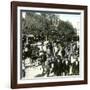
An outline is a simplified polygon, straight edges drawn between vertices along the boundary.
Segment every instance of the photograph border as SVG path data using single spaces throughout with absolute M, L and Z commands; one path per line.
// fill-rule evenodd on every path
M 74 85 L 87 84 L 88 82 L 87 77 L 88 79 L 87 75 L 88 71 L 87 73 L 87 47 L 88 49 L 87 44 L 87 6 L 79 5 L 72 5 L 62 4 L 58 4 L 42 3 L 38 3 L 28 2 L 24 2 L 12 1 L 11 4 L 11 88 L 25 88 L 36 87 L 40 87 L 55 86 L 59 86 L 70 85 Z M 78 10 L 83 10 L 84 12 L 84 18 L 83 16 L 84 20 L 84 80 L 70 81 L 54 82 L 50 82 L 38 83 L 18 84 L 17 81 L 17 9 L 18 5 L 19 7 L 21 6 L 25 7 L 29 7 L 44 8 L 48 8 L 63 9 Z

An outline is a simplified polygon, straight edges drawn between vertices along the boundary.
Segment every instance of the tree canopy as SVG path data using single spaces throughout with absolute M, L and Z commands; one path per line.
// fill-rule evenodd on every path
M 64 42 L 68 42 L 69 44 L 72 40 L 76 41 L 79 40 L 78 35 L 77 37 L 76 31 L 77 31 L 69 21 L 65 21 L 61 20 L 59 16 L 54 13 L 49 13 L 41 12 L 37 13 L 39 12 L 26 12 L 26 15 L 24 19 L 23 17 L 21 18 L 22 24 L 22 33 L 27 34 L 32 34 L 36 36 L 43 37 L 43 40 L 47 40 L 47 39 L 52 41 L 56 41 L 56 40 L 62 44 L 63 46 Z

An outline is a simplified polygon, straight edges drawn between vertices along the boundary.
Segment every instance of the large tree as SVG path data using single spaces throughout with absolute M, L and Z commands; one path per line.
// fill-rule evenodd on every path
M 37 12 L 27 12 L 26 15 L 26 17 L 21 19 L 22 21 L 22 32 L 24 33 L 36 35 L 38 37 L 43 37 L 43 40 L 48 40 L 46 39 L 53 41 L 57 40 L 60 44 L 61 42 L 61 45 L 64 45 L 64 42 L 71 43 L 72 40 L 79 40 L 77 39 L 78 37 L 76 33 L 76 31 L 77 31 L 69 21 L 64 21 L 59 18 L 59 16 L 53 13 Z

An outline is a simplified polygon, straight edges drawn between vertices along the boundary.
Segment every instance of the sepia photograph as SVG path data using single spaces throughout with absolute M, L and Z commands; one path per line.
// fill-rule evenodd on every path
M 34 79 L 40 77 L 44 78 L 48 77 L 63 76 L 68 76 L 79 75 L 80 73 L 80 64 L 79 66 L 80 60 L 80 39 L 79 41 L 80 35 L 80 22 L 81 16 L 80 18 L 80 13 L 61 12 L 55 12 L 39 11 L 21 10 L 20 16 L 21 24 L 21 47 L 21 67 L 20 71 L 21 79 Z

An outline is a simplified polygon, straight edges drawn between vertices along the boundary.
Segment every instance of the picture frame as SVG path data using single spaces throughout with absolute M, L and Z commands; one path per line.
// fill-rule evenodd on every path
M 11 88 L 23 88 L 40 87 L 55 86 L 74 85 L 87 84 L 88 82 L 87 73 L 87 48 L 88 50 L 87 43 L 87 6 L 79 5 L 56 4 L 48 3 L 42 3 L 24 2 L 12 1 L 11 4 Z M 46 50 L 44 47 L 43 51 L 43 55 L 42 52 L 41 48 L 39 48 L 39 44 L 43 48 L 46 44 Z M 62 62 L 68 62 L 68 64 L 64 64 L 64 63 L 58 65 L 61 59 Z M 77 68 L 74 64 L 78 59 L 78 66 Z M 49 60 L 53 64 L 48 65 Z M 46 54 L 46 58 L 42 59 Z M 70 60 L 70 64 L 69 66 L 69 62 Z M 46 65 L 45 67 L 45 63 L 47 63 Z M 54 63 L 58 62 L 57 63 L 57 64 Z M 69 69 L 66 68 L 70 67 L 69 68 Z M 60 53 L 58 52 L 61 51 Z M 45 60 L 44 62 L 42 61 Z M 55 67 L 58 66 L 60 67 Z

